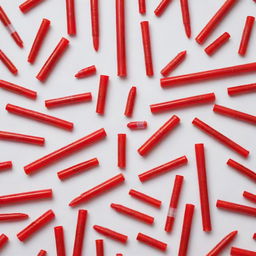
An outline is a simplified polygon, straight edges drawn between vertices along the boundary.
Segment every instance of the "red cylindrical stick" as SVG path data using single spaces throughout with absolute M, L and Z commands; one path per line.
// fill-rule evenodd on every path
M 27 118 L 31 119 L 45 123 L 61 128 L 67 130 L 72 130 L 73 128 L 73 123 L 62 119 L 57 118 L 53 116 L 47 115 L 40 112 L 35 111 L 10 104 L 7 104 L 6 106 L 6 110 L 11 113 L 14 114 Z
M 107 94 L 108 88 L 109 76 L 103 75 L 101 75 L 100 78 L 98 94 L 96 109 L 96 113 L 101 114 L 99 115 L 104 115 L 105 111 L 105 107 Z
M 146 129 L 147 127 L 147 122 L 145 121 L 137 121 L 133 122 L 129 122 L 127 125 L 128 128 L 132 130 L 137 130 Z
M 164 139 L 170 131 L 171 131 L 179 124 L 180 120 L 178 116 L 174 115 L 155 132 L 138 150 L 138 153 L 142 156 L 144 156 L 148 154 L 156 145 L 160 143 L 160 141 Z
M 8 238 L 5 234 L 1 234 L 0 237 L 0 249 L 7 243 L 9 239 Z
M 29 216 L 27 214 L 19 213 L 7 213 L 3 214 L 0 214 L 0 221 L 17 221 L 27 219 Z
M 249 151 L 244 148 L 230 139 L 219 132 L 213 128 L 197 118 L 195 118 L 192 123 L 198 128 L 207 134 L 211 136 L 217 140 L 221 143 L 244 157 L 248 157 L 249 153 Z
M 241 56 L 244 56 L 246 53 L 247 49 L 251 34 L 255 19 L 253 16 L 247 16 L 245 24 L 243 31 L 241 40 L 238 52 Z
M 139 241 L 152 247 L 162 251 L 166 251 L 167 249 L 167 244 L 156 239 L 146 235 L 142 233 L 138 233 L 137 238 L 135 238 Z
M 12 62 L 5 54 L 1 49 L 0 51 L 0 59 L 6 67 L 7 67 L 9 71 L 15 75 L 19 72 L 18 71 L 14 64 Z
M 125 77 L 127 75 L 126 64 L 126 49 L 125 30 L 125 1 L 123 0 L 116 0 L 116 33 L 117 53 L 117 75 L 121 77 Z
M 256 83 L 251 84 L 243 85 L 232 87 L 227 88 L 227 89 L 229 96 L 234 96 L 242 94 L 251 93 L 256 91 Z
M 234 231 L 230 233 L 221 240 L 210 252 L 208 252 L 206 256 L 215 256 L 219 255 L 224 248 L 234 239 L 238 232 L 239 231 Z
M 192 106 L 195 105 L 210 103 L 213 103 L 211 102 L 215 101 L 215 94 L 213 93 L 207 93 L 209 94 L 205 94 L 194 96 L 183 98 L 171 101 L 160 103 L 150 105 L 151 112 L 153 113 L 157 113 L 167 111 L 174 109 Z
M 43 214 L 38 218 L 35 220 L 25 228 L 17 234 L 18 239 L 23 242 L 24 241 L 28 239 L 30 237 L 36 232 L 55 218 L 55 215 L 53 211 L 51 210 L 49 210 Z
M 246 191 L 243 192 L 243 197 L 251 201 L 252 202 L 256 203 L 256 195 Z
M 147 21 L 143 21 L 140 23 L 141 27 L 142 39 L 143 44 L 144 56 L 145 61 L 146 75 L 150 77 L 154 75 L 153 66 L 152 56 L 151 43 L 149 27 L 149 22 Z
M 125 178 L 122 174 L 119 174 L 115 176 L 98 185 L 91 189 L 83 193 L 79 196 L 72 200 L 69 204 L 71 207 L 75 206 L 83 202 L 85 202 L 117 186 L 124 182 Z
M 119 168 L 124 169 L 125 169 L 126 165 L 126 134 L 118 134 L 118 159 L 117 164 Z
M 188 4 L 188 0 L 180 0 L 181 9 L 182 13 L 182 17 L 185 30 L 187 37 L 189 38 L 191 37 L 191 33 L 190 18 L 189 8 Z
M 93 44 L 95 51 L 98 51 L 99 45 L 99 19 L 98 0 L 90 0 L 91 14 L 91 18 L 92 34 Z
M 238 0 L 226 0 L 225 2 L 216 13 L 205 26 L 196 38 L 197 43 L 202 44 L 206 41 L 206 40 L 211 34 L 217 26 L 228 13 L 230 11 L 237 1 Z
M 194 211 L 194 207 L 196 207 L 192 204 L 186 204 L 184 216 L 183 223 L 182 231 L 181 236 L 179 250 L 178 256 L 186 256 L 187 254 L 188 247 L 189 243 L 190 235 L 192 224 L 193 217 Z
M 164 76 L 168 76 L 177 66 L 183 62 L 186 56 L 186 51 L 183 51 L 179 53 L 161 70 L 161 74 Z
M 157 7 L 154 11 L 155 15 L 159 17 L 159 16 L 163 15 L 162 14 L 168 6 L 172 0 L 161 0 L 161 1 Z
M 219 49 L 229 40 L 230 36 L 230 34 L 226 32 L 225 32 L 215 40 L 204 49 L 205 52 L 210 56 L 211 56 Z
M 57 226 L 55 227 L 54 228 L 55 240 L 56 246 L 56 250 L 57 256 L 65 256 L 66 254 L 64 238 L 64 231 L 63 226 Z
M 256 233 L 253 234 L 253 239 L 256 240 Z
M 256 251 L 252 251 L 240 248 L 234 247 L 232 247 L 230 251 L 230 255 L 233 256 L 256 256 Z
M 128 236 L 122 234 L 117 232 L 101 226 L 95 225 L 92 227 L 99 233 L 104 235 L 105 236 L 120 242 L 122 243 L 126 243 L 128 238 Z
M 87 67 L 83 69 L 82 69 L 75 74 L 75 77 L 79 79 L 82 78 L 90 76 L 96 73 L 96 69 L 95 65 L 94 65 Z
M 31 174 L 48 165 L 53 162 L 57 161 L 58 159 L 62 158 L 67 155 L 71 154 L 83 148 L 104 138 L 105 138 L 106 134 L 105 130 L 103 128 L 98 130 L 71 143 L 59 149 L 52 152 L 47 155 L 40 158 L 29 164 L 24 167 L 24 170 L 26 174 Z
M 97 158 L 93 158 L 89 160 L 75 165 L 63 170 L 58 172 L 57 174 L 59 178 L 59 179 L 64 180 L 69 178 L 73 176 L 74 175 L 76 175 L 90 169 L 99 165 L 99 162 Z
M 28 62 L 32 64 L 34 63 L 36 59 L 41 48 L 45 38 L 49 30 L 50 26 L 50 22 L 49 20 L 44 18 L 42 21 L 38 31 L 35 38 L 28 57 Z
M 73 250 L 73 256 L 82 256 L 83 244 L 84 237 L 85 231 L 85 227 L 87 219 L 87 210 L 80 209 L 78 212 L 78 214 L 76 230 L 75 238 Z
M 37 256 L 44 256 L 48 253 L 44 250 L 40 250 L 40 251 Z
M 24 13 L 27 13 L 28 12 L 39 4 L 43 1 L 45 0 L 28 0 L 19 5 L 19 9 Z
M 131 117 L 133 113 L 134 109 L 136 94 L 136 87 L 134 86 L 130 89 L 127 99 L 126 106 L 124 114 L 127 117 Z
M 67 49 L 69 42 L 66 38 L 62 38 L 59 42 L 58 44 L 43 66 L 37 75 L 36 78 L 42 82 L 46 80 L 54 68 L 60 58 L 64 53 L 65 50 Z
M 96 239 L 98 240 L 95 240 L 96 248 L 96 256 L 104 256 L 104 240 L 100 239 Z
M 3 162 L 0 162 L 0 171 L 7 170 L 7 169 L 11 169 L 12 167 L 12 161 L 7 161 Z
M 179 175 L 176 175 L 173 188 L 171 197 L 169 205 L 168 212 L 165 225 L 165 230 L 166 232 L 170 232 L 172 231 L 174 222 L 176 217 L 176 213 L 178 205 L 182 187 L 183 183 L 184 177 Z
M 139 12 L 141 14 L 145 14 L 146 12 L 146 0 L 138 0 Z
M 150 170 L 140 174 L 138 176 L 141 182 L 144 182 L 156 177 L 165 173 L 169 171 L 184 165 L 187 164 L 188 160 L 187 160 L 186 156 L 183 156 L 178 158 L 164 164 L 154 168 Z
M 129 192 L 129 196 L 130 195 L 135 198 L 148 204 L 157 208 L 160 208 L 162 203 L 161 201 L 145 194 L 133 189 L 132 188 Z
M 75 8 L 75 1 L 73 0 L 66 0 L 66 7 L 67 23 L 67 33 L 72 36 L 75 35 L 76 35 L 76 25 Z

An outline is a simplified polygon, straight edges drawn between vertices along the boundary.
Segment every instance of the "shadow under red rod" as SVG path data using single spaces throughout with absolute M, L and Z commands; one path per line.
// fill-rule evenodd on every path
M 99 115 L 103 115 L 105 114 L 105 110 L 106 100 L 108 90 L 109 76 L 105 75 L 101 75 L 100 78 L 99 84 L 98 95 L 96 107 L 96 113 L 101 114 Z
M 46 256 L 47 254 L 48 253 L 44 250 L 40 250 L 40 251 L 37 256 Z
M 0 214 L 0 221 L 17 221 L 27 219 L 29 216 L 27 214 L 19 213 L 7 213 L 3 214 Z
M 142 233 L 138 233 L 137 237 L 136 239 L 141 242 L 150 246 L 154 248 L 162 251 L 166 251 L 167 249 L 167 244 L 156 239 Z
M 139 13 L 143 15 L 144 14 L 146 14 L 146 0 L 138 0 L 139 12 Z
M 12 167 L 12 161 L 7 161 L 3 162 L 0 162 L 0 171 L 4 171 L 5 170 L 13 168 Z
M 59 256 L 66 256 L 66 252 L 64 238 L 64 231 L 63 226 L 57 226 L 55 227 L 54 228 L 55 239 L 56 249 L 56 255 Z
M 230 87 L 227 89 L 229 96 L 235 96 L 243 94 L 256 92 L 256 83 L 254 83 L 250 84 L 242 85 L 238 86 Z
M 96 66 L 94 65 L 87 67 L 80 70 L 75 74 L 75 77 L 79 79 L 82 78 L 90 76 L 95 74 L 96 72 Z
M 134 85 L 130 90 L 128 95 L 124 114 L 127 117 L 132 117 L 134 109 L 135 102 L 136 96 L 136 88 Z
M 155 15 L 159 17 L 160 16 L 161 16 L 168 6 L 172 1 L 173 0 L 161 0 L 160 2 L 154 11 Z
M 28 12 L 39 4 L 45 0 L 28 0 L 19 5 L 19 10 L 20 8 L 21 12 L 26 13 Z
M 91 21 L 92 33 L 93 44 L 95 51 L 98 51 L 99 47 L 99 15 L 98 0 L 90 0 L 91 17 Z
M 5 234 L 1 234 L 0 237 L 0 249 L 7 243 L 9 239 Z
M 233 256 L 256 256 L 256 251 L 252 251 L 240 248 L 234 247 L 232 247 L 230 251 L 230 255 Z
M 12 62 L 1 49 L 0 51 L 0 59 L 3 63 L 8 69 L 12 74 L 16 75 L 18 72 L 17 68 L 16 67 Z
M 75 8 L 75 0 L 66 0 L 66 8 L 67 24 L 67 31 L 68 35 L 72 36 L 76 35 L 76 25 Z
M 243 197 L 246 198 L 246 199 L 251 201 L 252 202 L 256 203 L 256 195 L 246 191 L 243 192 Z
M 189 8 L 188 4 L 188 0 L 180 0 L 181 9 L 182 13 L 182 17 L 185 30 L 187 37 L 189 38 L 191 37 L 191 33 L 190 18 Z
M 118 163 L 117 164 L 120 169 L 125 169 L 126 167 L 126 134 L 118 134 L 118 157 L 117 161 Z
M 96 256 L 104 256 L 104 240 L 102 239 L 97 239 L 96 241 L 95 239 L 96 251 Z

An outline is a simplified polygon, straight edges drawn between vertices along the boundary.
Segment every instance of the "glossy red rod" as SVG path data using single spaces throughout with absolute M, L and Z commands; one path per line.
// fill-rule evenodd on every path
M 126 168 L 126 134 L 118 134 L 118 157 L 117 161 L 118 163 L 117 164 L 119 168 L 124 169 Z
M 120 242 L 122 243 L 126 243 L 128 239 L 128 236 L 122 234 L 117 232 L 101 226 L 95 225 L 92 227 L 99 233 L 105 236 Z
M 41 69 L 37 75 L 36 78 L 42 82 L 45 81 L 53 70 L 59 60 L 64 53 L 68 46 L 69 42 L 66 38 L 62 38 L 59 42 L 58 44 Z
M 13 168 L 12 167 L 12 161 L 7 161 L 3 162 L 0 162 L 0 171 L 4 171 L 5 170 Z
M 83 243 L 85 232 L 85 227 L 87 220 L 87 210 L 80 209 L 78 212 L 77 224 L 76 229 L 75 239 L 74 243 L 73 252 L 72 256 L 82 256 L 83 254 L 82 255 L 83 250 L 83 246 L 84 242 Z
M 196 38 L 197 43 L 202 44 L 206 41 L 206 40 L 212 33 L 222 20 L 231 10 L 237 1 L 238 0 L 226 0 L 222 6 L 220 8 L 205 26 L 201 31 Z
M 66 256 L 66 252 L 64 238 L 64 231 L 63 226 L 57 226 L 55 227 L 54 228 L 55 239 L 56 249 L 56 255 L 59 256 Z
M 115 176 L 92 188 L 85 192 L 80 195 L 74 199 L 69 203 L 69 206 L 73 207 L 83 202 L 84 202 L 88 201 L 97 196 L 108 191 L 108 190 L 112 189 L 117 186 L 124 182 L 125 178 L 122 174 L 119 174 Z
M 99 115 L 103 115 L 105 114 L 105 110 L 106 100 L 108 88 L 109 76 L 105 75 L 101 75 L 100 77 L 99 86 L 97 102 L 96 109 L 96 113 L 101 114 Z
M 243 197 L 246 198 L 246 199 L 251 201 L 252 202 L 256 203 L 256 195 L 246 191 L 243 192 Z
M 127 117 L 132 117 L 134 109 L 135 102 L 136 96 L 136 88 L 134 85 L 130 90 L 128 95 L 124 114 Z
M 15 75 L 19 72 L 18 71 L 16 67 L 12 62 L 1 49 L 0 51 L 0 59 L 4 65 L 8 68 L 9 71 Z
M 188 2 L 188 0 L 180 0 L 181 9 L 182 13 L 182 17 L 185 30 L 187 37 L 189 38 L 191 37 L 191 33 L 190 16 Z
M 73 128 L 73 123 L 62 119 L 56 118 L 56 117 L 44 114 L 43 113 L 28 109 L 20 107 L 15 105 L 9 104 L 6 105 L 6 110 L 11 113 L 17 115 L 30 119 L 31 119 L 51 125 L 67 130 L 72 130 Z
M 99 15 L 98 0 L 90 0 L 91 17 L 91 21 L 92 33 L 93 44 L 95 51 L 98 51 L 99 47 Z
M 152 247 L 162 251 L 166 251 L 167 249 L 167 244 L 156 239 L 146 235 L 142 233 L 138 233 L 137 238 L 135 238 L 139 241 Z
M 241 86 L 230 87 L 227 89 L 229 96 L 235 96 L 248 93 L 252 93 L 256 91 L 256 83 L 252 83 L 254 84 L 239 85 Z
M 163 77 L 160 81 L 162 87 L 169 87 L 178 85 L 183 84 L 197 82 L 214 79 L 222 77 L 229 77 L 242 74 L 244 73 L 255 72 L 256 70 L 256 62 L 252 63 L 251 63 L 239 65 L 228 67 L 211 70 L 194 73 L 183 75 L 164 78 Z
M 45 0 L 28 0 L 19 5 L 19 9 L 24 13 L 26 13 L 30 11 L 32 9 L 38 5 Z
M 256 256 L 256 251 L 252 251 L 240 248 L 234 247 L 232 247 L 230 251 L 230 255 L 233 256 Z
M 8 238 L 5 234 L 1 234 L 0 237 L 0 249 L 7 243 L 9 239 Z
M 71 36 L 76 35 L 76 25 L 75 8 L 75 0 L 66 0 L 66 8 L 67 24 L 67 33 Z
M 102 128 L 73 142 L 42 157 L 29 164 L 24 167 L 24 170 L 26 174 L 31 174 L 48 165 L 64 157 L 73 153 L 102 139 L 106 137 L 106 133 L 104 129 Z
M 256 233 L 253 234 L 253 239 L 256 240 Z
M 53 211 L 51 210 L 49 210 L 43 214 L 35 220 L 25 228 L 17 234 L 18 239 L 23 242 L 33 235 L 34 233 L 38 231 L 47 224 L 55 218 L 55 215 Z
M 244 56 L 246 54 L 248 45 L 249 43 L 250 38 L 254 23 L 255 19 L 253 16 L 247 16 L 241 39 L 239 48 L 238 53 L 242 56 Z
M 172 0 L 161 0 L 161 1 L 154 11 L 155 15 L 159 17 L 160 16 L 161 16 L 168 6 Z
M 0 214 L 0 221 L 17 221 L 27 219 L 29 216 L 27 214 L 19 213 L 7 213 L 3 214 Z
M 154 104 L 150 105 L 151 112 L 154 113 L 158 113 L 175 109 L 192 106 L 194 105 L 198 105 L 202 104 L 211 103 L 215 101 L 215 94 L 213 93 L 207 93 L 209 94 L 205 94 L 194 96 L 188 97 L 170 101 L 161 103 Z
M 75 74 L 75 77 L 79 79 L 82 78 L 90 76 L 95 74 L 96 73 L 96 69 L 95 65 L 93 65 L 88 67 L 87 67 L 83 69 L 82 69 Z
M 104 256 L 104 240 L 100 239 L 96 239 L 98 240 L 95 240 L 96 250 L 96 256 Z
M 145 156 L 146 155 L 158 144 L 178 125 L 180 121 L 180 119 L 178 116 L 174 115 L 170 118 L 170 119 L 159 128 L 138 150 L 138 152 L 141 156 Z
M 44 250 L 40 250 L 40 251 L 37 256 L 46 256 L 47 254 L 48 253 Z
M 177 209 L 183 184 L 184 177 L 176 174 L 174 184 L 170 201 L 167 215 L 165 225 L 165 231 L 167 232 L 171 232 L 173 228 L 174 223 L 176 216 Z
M 147 122 L 145 121 L 137 121 L 133 122 L 129 122 L 127 125 L 128 128 L 132 130 L 139 130 L 146 129 L 147 127 Z
M 81 173 L 99 165 L 99 162 L 97 158 L 93 158 L 91 159 L 80 163 L 63 170 L 58 172 L 57 174 L 60 180 L 65 180 L 72 177 L 73 176 Z
M 174 169 L 175 169 L 184 165 L 187 164 L 188 160 L 187 160 L 186 156 L 183 156 L 178 158 L 164 164 L 154 168 L 150 170 L 140 174 L 138 176 L 141 182 L 144 182 L 156 177 Z
M 138 0 L 139 12 L 141 14 L 145 14 L 146 12 L 146 0 Z
M 199 119 L 197 118 L 195 118 L 192 122 L 195 126 L 224 145 L 228 147 L 239 154 L 244 157 L 248 157 L 249 153 L 250 152 L 232 140 L 222 134 L 210 126 Z
M 153 66 L 152 56 L 151 43 L 149 26 L 149 22 L 147 21 L 143 21 L 140 23 L 141 27 L 142 39 L 144 54 L 145 65 L 146 71 L 146 75 L 150 77 L 154 75 Z
M 35 61 L 42 46 L 48 32 L 50 27 L 50 20 L 44 18 L 42 21 L 38 31 L 32 45 L 31 49 L 29 53 L 28 60 L 29 63 L 33 64 Z

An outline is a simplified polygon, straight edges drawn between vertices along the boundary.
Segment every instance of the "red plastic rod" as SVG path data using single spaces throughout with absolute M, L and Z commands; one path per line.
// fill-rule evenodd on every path
M 138 233 L 137 238 L 135 238 L 139 241 L 152 247 L 162 251 L 166 251 L 167 249 L 167 244 L 156 239 L 146 235 L 142 233 Z
M 46 256 L 47 252 L 44 250 L 40 250 L 40 251 L 37 256 Z
M 118 134 L 118 162 L 117 164 L 119 168 L 124 169 L 125 169 L 126 165 L 126 134 Z
M 27 165 L 24 168 L 26 174 L 31 174 L 59 159 L 71 154 L 79 150 L 104 138 L 105 138 L 106 134 L 105 130 L 103 128 L 98 130 L 71 143 L 59 149 L 52 152 L 47 155 L 42 157 Z
M 144 14 L 146 14 L 146 0 L 138 0 L 139 12 L 139 13 L 143 15 Z
M 6 28 L 11 36 L 19 47 L 23 48 L 23 42 L 20 37 L 16 30 L 15 29 L 12 24 L 2 7 L 0 5 L 0 19 L 2 23 Z
M 144 182 L 156 177 L 174 169 L 175 169 L 184 165 L 187 164 L 188 160 L 187 160 L 186 156 L 183 156 L 178 158 L 164 164 L 154 168 L 150 170 L 140 174 L 138 176 L 141 182 Z
M 246 198 L 246 199 L 251 201 L 252 202 L 256 203 L 256 195 L 246 191 L 243 192 L 243 197 Z
M 179 124 L 180 120 L 178 116 L 174 115 L 155 132 L 138 150 L 138 153 L 142 156 L 143 156 L 147 155 L 150 151 L 166 137 L 169 132 L 170 132 Z
M 45 0 L 28 0 L 19 5 L 19 10 L 20 8 L 21 12 L 26 13 L 28 12 L 39 4 L 43 1 Z
M 19 72 L 18 71 L 14 64 L 12 62 L 5 54 L 1 49 L 0 51 L 0 59 L 6 67 L 7 67 L 9 71 L 15 75 Z
M 154 11 L 155 15 L 159 17 L 160 16 L 161 16 L 172 0 L 161 0 L 161 1 L 157 7 Z
M 208 191 L 207 179 L 206 168 L 205 159 L 204 144 L 195 144 L 195 149 L 197 168 L 198 179 L 199 189 L 200 199 L 201 209 L 202 223 L 203 227 L 203 231 L 208 232 L 212 231 L 211 221 Z
M 126 106 L 124 114 L 127 117 L 132 117 L 132 116 L 134 109 L 135 102 L 136 96 L 136 87 L 133 86 L 130 90 L 127 98 Z
M 17 221 L 27 219 L 29 216 L 27 214 L 19 213 L 7 213 L 3 214 L 0 214 L 0 221 Z
M 84 202 L 88 201 L 97 196 L 119 185 L 124 182 L 125 178 L 122 174 L 119 174 L 115 176 L 98 185 L 91 189 L 83 193 L 79 196 L 72 200 L 69 204 L 69 206 L 73 207 L 83 202 Z
M 82 69 L 75 74 L 75 77 L 79 79 L 82 78 L 90 76 L 96 74 L 96 69 L 95 65 L 94 65 L 87 67 L 83 69 Z
M 42 82 L 46 80 L 54 68 L 60 58 L 64 53 L 65 50 L 67 49 L 69 42 L 66 38 L 62 38 L 59 42 L 58 44 L 43 66 L 37 75 L 36 78 Z
M 92 227 L 99 233 L 105 236 L 120 242 L 122 243 L 126 243 L 128 238 L 128 236 L 122 234 L 117 232 L 101 226 L 95 225 Z
M 93 44 L 95 51 L 98 51 L 99 47 L 99 15 L 98 0 L 90 0 L 91 14 L 91 20 L 92 34 Z
M 194 105 L 198 105 L 202 104 L 211 103 L 215 101 L 215 94 L 213 93 L 207 93 L 209 94 L 205 94 L 194 96 L 188 97 L 170 101 L 161 103 L 154 104 L 150 105 L 151 112 L 154 113 L 158 113 L 175 109 L 192 106 Z
M 174 221 L 175 221 L 177 209 L 181 192 L 183 183 L 184 177 L 179 175 L 176 175 L 173 188 L 171 197 L 169 205 L 167 217 L 166 216 L 165 231 L 167 232 L 171 232 L 173 228 Z
M 39 112 L 24 108 L 15 105 L 9 104 L 6 105 L 6 110 L 11 113 L 14 114 L 30 119 L 31 119 L 45 123 L 61 128 L 67 130 L 72 130 L 73 128 L 73 123 L 62 119 L 57 118 L 53 116 L 47 115 Z
M 33 235 L 34 233 L 38 231 L 52 220 L 55 218 L 55 215 L 53 211 L 51 210 L 49 210 L 35 220 L 25 228 L 17 234 L 18 239 L 23 242 Z
M 197 43 L 202 44 L 206 41 L 206 40 L 211 34 L 217 26 L 228 13 L 230 11 L 237 1 L 238 0 L 226 0 L 225 2 L 216 13 L 205 26 L 196 38 Z
M 143 21 L 140 23 L 141 27 L 142 39 L 143 44 L 144 56 L 145 61 L 146 75 L 150 77 L 154 75 L 153 66 L 152 56 L 151 43 L 149 27 L 149 22 L 147 21 Z
M 247 16 L 245 24 L 243 31 L 241 40 L 238 52 L 241 56 L 244 56 L 246 53 L 247 49 L 251 34 L 255 19 L 253 16 Z
M 7 161 L 3 162 L 0 162 L 0 171 L 4 171 L 5 170 L 13 168 L 12 167 L 12 161 Z
M 230 34 L 226 32 L 225 32 L 215 40 L 204 49 L 205 52 L 210 56 L 211 56 L 218 50 L 229 40 L 230 36 Z
M 42 21 L 40 26 L 33 43 L 28 57 L 28 62 L 32 64 L 34 63 L 42 46 L 48 32 L 50 27 L 50 22 L 49 20 L 44 18 Z
M 101 75 L 100 78 L 98 94 L 96 109 L 96 113 L 101 114 L 99 115 L 104 115 L 105 111 L 106 100 L 108 88 L 109 76 L 103 75 Z
M 216 256 L 220 254 L 226 247 L 235 237 L 237 235 L 238 231 L 234 231 L 230 233 L 221 240 L 210 252 L 208 252 L 206 256 Z
M 254 83 L 252 84 L 243 85 L 232 87 L 230 87 L 227 89 L 229 96 L 236 96 L 242 94 L 251 93 L 256 91 L 256 83 Z
M 76 25 L 75 8 L 75 1 L 73 0 L 66 0 L 66 7 L 67 23 L 67 33 L 71 36 L 76 35 Z
M 253 234 L 253 239 L 256 240 L 256 233 Z
M 96 248 L 96 256 L 104 256 L 104 240 L 100 239 L 96 239 L 98 240 L 95 240 Z
M 230 255 L 233 256 L 256 256 L 256 251 L 251 251 L 240 248 L 234 247 L 232 247 L 230 251 Z
M 57 226 L 55 227 L 54 228 L 55 239 L 56 247 L 56 252 L 57 256 L 65 256 L 66 254 L 64 238 L 64 231 L 63 226 Z
M 73 256 L 82 256 L 83 247 L 83 243 L 85 231 L 85 227 L 87 219 L 87 210 L 80 209 L 78 212 L 78 214 L 76 230 L 75 238 L 73 250 Z
M 213 128 L 197 118 L 195 118 L 192 123 L 198 128 L 207 134 L 211 136 L 224 145 L 228 147 L 239 154 L 244 157 L 248 157 L 249 153 L 249 151 L 244 148 L 230 139 L 219 132 Z
M 148 204 L 157 208 L 160 208 L 162 203 L 161 201 L 145 194 L 133 189 L 132 188 L 129 192 L 129 196 L 130 195 L 135 198 Z
M 132 130 L 139 130 L 146 129 L 147 127 L 147 122 L 145 121 L 137 121 L 133 122 L 129 122 L 127 125 L 128 128 Z
M 1 234 L 0 237 L 0 249 L 7 243 L 9 239 L 8 238 L 5 234 Z
M 164 76 L 168 76 L 171 72 L 185 60 L 186 55 L 186 51 L 183 51 L 179 53 L 161 70 L 161 74 Z
M 81 173 L 99 165 L 99 162 L 97 158 L 93 158 L 89 160 L 75 165 L 63 170 L 58 172 L 57 174 L 60 180 L 65 180 L 73 176 Z
M 190 18 L 189 8 L 188 4 L 188 0 L 180 0 L 181 9 L 182 13 L 182 17 L 185 30 L 187 37 L 189 38 L 191 37 L 191 33 Z
M 256 70 L 256 62 L 252 62 L 254 63 L 251 63 L 239 65 L 228 67 L 217 69 L 205 71 L 183 75 L 164 78 L 161 79 L 161 86 L 164 87 L 169 87 L 187 83 L 191 84 L 190 83 L 214 79 L 222 77 L 228 77 L 243 74 L 241 73 L 255 72 Z

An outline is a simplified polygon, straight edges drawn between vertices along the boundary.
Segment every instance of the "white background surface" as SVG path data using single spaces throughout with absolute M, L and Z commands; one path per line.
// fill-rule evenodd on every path
M 108 193 L 80 206 L 89 212 L 85 238 L 83 255 L 95 255 L 95 239 L 103 238 L 92 229 L 93 224 L 105 226 L 130 236 L 127 246 L 105 238 L 105 255 L 114 255 L 119 252 L 127 256 L 155 256 L 164 254 L 135 241 L 137 233 L 142 232 L 168 243 L 167 255 L 177 255 L 185 203 L 194 203 L 196 206 L 188 255 L 193 256 L 205 255 L 221 239 L 232 230 L 240 230 L 233 245 L 252 250 L 256 248 L 252 236 L 255 231 L 255 222 L 253 218 L 219 210 L 215 206 L 216 200 L 220 199 L 254 206 L 243 198 L 242 194 L 245 189 L 255 194 L 252 182 L 225 165 L 228 158 L 232 158 L 252 169 L 255 167 L 255 131 L 252 125 L 233 120 L 213 113 L 211 105 L 207 105 L 184 109 L 153 116 L 149 109 L 149 104 L 215 91 L 219 104 L 255 115 L 255 99 L 253 94 L 230 98 L 227 94 L 226 87 L 255 82 L 255 74 L 251 74 L 162 90 L 159 81 L 161 68 L 180 51 L 187 50 L 187 57 L 183 64 L 172 73 L 176 75 L 251 62 L 255 61 L 256 32 L 254 28 L 246 57 L 242 58 L 237 54 L 243 27 L 247 15 L 255 15 L 256 5 L 252 0 L 240 0 L 233 10 L 215 31 L 203 47 L 194 42 L 195 37 L 224 1 L 200 0 L 189 0 L 192 31 L 192 39 L 186 39 L 178 0 L 173 1 L 162 17 L 158 19 L 153 12 L 159 1 L 147 1 L 147 15 L 141 16 L 138 12 L 137 0 L 126 1 L 127 79 L 121 79 L 116 76 L 115 0 L 99 1 L 100 11 L 100 49 L 97 54 L 92 47 L 89 0 L 76 0 L 77 36 L 71 38 L 66 35 L 66 17 L 65 0 L 46 1 L 26 15 L 21 13 L 17 6 L 23 1 L 14 1 L 2 0 L 1 4 L 24 41 L 25 46 L 23 50 L 19 49 L 1 24 L 0 28 L 1 48 L 19 68 L 19 76 L 13 77 L 1 63 L 0 78 L 36 90 L 39 98 L 35 101 L 1 90 L 0 97 L 0 129 L 45 137 L 47 142 L 44 147 L 1 141 L 0 146 L 0 161 L 12 160 L 15 166 L 12 170 L 1 173 L 0 195 L 50 188 L 54 190 L 54 199 L 1 207 L 1 213 L 14 212 L 22 212 L 30 214 L 30 219 L 18 222 L 0 224 L 0 233 L 5 233 L 10 238 L 10 242 L 0 253 L 5 256 L 34 256 L 41 249 L 47 250 L 49 255 L 56 255 L 53 227 L 57 225 L 64 225 L 67 256 L 72 254 L 77 215 L 77 208 L 71 209 L 67 204 L 76 196 L 94 186 L 119 173 L 117 165 L 117 133 L 127 133 L 127 168 L 124 172 L 126 179 L 125 184 Z M 107 130 L 107 139 L 96 144 L 45 168 L 32 177 L 25 175 L 23 166 L 54 150 L 59 148 L 102 127 Z M 209 235 L 202 231 L 199 197 L 194 149 L 194 143 L 205 143 L 211 214 L 213 230 Z M 9 114 L 5 109 L 7 102 L 54 115 L 61 118 L 74 122 L 75 126 L 73 133 Z M 246 160 L 207 136 L 190 124 L 194 117 L 198 117 L 250 150 L 250 157 Z M 175 112 L 181 119 L 181 125 L 144 159 L 136 151 L 139 146 Z M 42 84 L 34 78 L 62 36 L 70 38 L 70 47 L 63 57 L 46 83 Z M 173 232 L 169 235 L 163 230 L 174 179 L 176 174 L 185 175 L 185 181 Z M 189 160 L 188 165 L 142 185 L 136 175 L 185 154 Z M 18 232 L 48 209 L 53 209 L 57 218 L 25 243 L 20 242 L 15 236 Z M 149 20 L 151 32 L 155 78 L 147 78 L 145 74 L 144 59 L 139 21 Z M 44 100 L 84 92 L 93 92 L 93 102 L 51 110 L 44 108 Z M 31 65 L 26 61 L 29 51 L 42 18 L 51 19 L 51 28 L 35 64 Z M 61 183 L 55 175 L 58 171 L 96 156 L 101 166 Z M 155 225 L 151 227 L 119 214 L 109 207 L 111 202 L 123 204 L 127 206 L 155 216 Z M 100 117 L 95 113 L 99 76 L 101 74 L 110 75 L 110 80 L 105 117 Z M 146 193 L 164 201 L 160 211 L 131 198 L 128 194 L 130 187 Z M 231 39 L 217 54 L 210 58 L 204 53 L 203 48 L 226 30 L 231 34 Z M 127 119 L 123 114 L 129 87 L 136 85 L 138 94 L 133 119 Z M 94 63 L 97 67 L 97 75 L 86 79 L 76 80 L 73 75 L 79 70 Z M 149 128 L 144 131 L 129 131 L 126 127 L 127 122 L 132 120 L 148 120 Z M 221 255 L 229 255 L 228 249 Z

